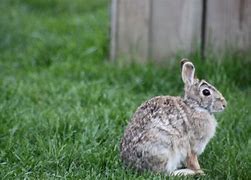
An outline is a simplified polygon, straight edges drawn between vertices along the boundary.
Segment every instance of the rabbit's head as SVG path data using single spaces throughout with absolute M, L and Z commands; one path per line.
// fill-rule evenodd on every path
M 181 62 L 181 71 L 182 79 L 185 85 L 185 92 L 184 99 L 189 103 L 196 104 L 200 107 L 209 111 L 210 112 L 218 112 L 223 111 L 226 107 L 227 103 L 225 99 L 221 93 L 212 85 L 204 80 L 200 80 L 195 77 L 195 68 L 193 64 L 193 63 L 186 59 L 182 59 Z

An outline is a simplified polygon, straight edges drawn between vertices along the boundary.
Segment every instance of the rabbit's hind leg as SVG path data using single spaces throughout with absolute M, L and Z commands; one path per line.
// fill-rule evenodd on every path
M 198 158 L 196 154 L 192 152 L 188 154 L 186 161 L 187 168 L 188 168 L 195 171 L 197 173 L 195 174 L 205 175 L 203 171 L 204 170 L 201 170 L 198 160 Z
M 196 172 L 190 169 L 179 169 L 177 170 L 176 170 L 170 173 L 171 176 L 184 176 L 195 175 L 196 173 Z

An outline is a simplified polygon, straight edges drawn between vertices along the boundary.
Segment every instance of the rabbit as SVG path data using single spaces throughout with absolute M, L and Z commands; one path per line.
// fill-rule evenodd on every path
M 215 133 L 217 124 L 216 120 L 213 113 L 222 111 L 226 108 L 227 103 L 224 97 L 215 87 L 204 80 L 200 80 L 195 77 L 195 68 L 192 62 L 187 59 L 181 59 L 181 76 L 184 83 L 184 97 L 162 96 L 157 96 L 143 103 L 136 111 L 124 132 L 120 145 L 120 154 L 122 162 L 126 165 L 139 171 L 150 171 L 158 173 L 165 173 L 169 175 L 188 175 L 205 174 L 198 163 L 198 156 L 203 153 L 206 146 Z

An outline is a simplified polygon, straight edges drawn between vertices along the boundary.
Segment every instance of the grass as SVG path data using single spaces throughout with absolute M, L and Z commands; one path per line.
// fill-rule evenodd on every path
M 102 0 L 76 0 L 72 1 L 62 0 L 1 0 L 0 5 L 0 127 L 0 179 L 52 179 L 56 178 L 83 179 L 163 179 L 164 175 L 147 173 L 141 174 L 124 168 L 119 159 L 119 142 L 128 120 L 139 104 L 150 97 L 163 94 L 182 95 L 182 85 L 178 64 L 158 66 L 152 64 L 142 65 L 132 64 L 124 66 L 118 62 L 113 64 L 108 61 L 109 25 L 108 1 Z M 219 125 L 215 138 L 211 141 L 200 159 L 200 163 L 205 170 L 207 175 L 200 179 L 251 179 L 251 154 L 251 78 L 250 73 L 251 67 L 250 56 L 240 55 L 229 55 L 218 59 L 210 56 L 204 63 L 197 54 L 188 56 L 195 61 L 199 76 L 209 80 L 222 92 L 228 101 L 229 107 L 224 113 L 217 115 Z M 220 59 L 223 63 L 215 63 Z

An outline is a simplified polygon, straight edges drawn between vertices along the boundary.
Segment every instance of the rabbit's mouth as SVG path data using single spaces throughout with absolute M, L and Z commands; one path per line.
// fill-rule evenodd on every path
M 227 103 L 225 99 L 224 98 L 220 98 L 222 99 L 216 100 L 213 104 L 213 106 L 211 106 L 211 112 L 222 112 L 226 109 L 227 105 Z
M 224 108 L 220 108 L 222 109 L 215 111 L 218 112 L 222 112 L 226 109 Z
M 226 106 L 222 105 L 222 106 L 218 108 L 214 108 L 210 111 L 213 113 L 219 112 L 223 112 L 225 110 Z

